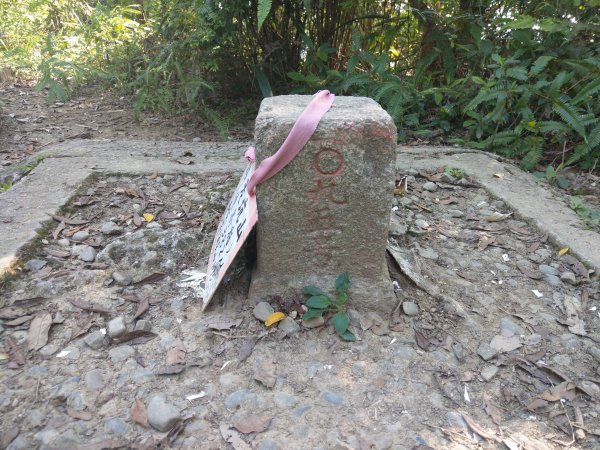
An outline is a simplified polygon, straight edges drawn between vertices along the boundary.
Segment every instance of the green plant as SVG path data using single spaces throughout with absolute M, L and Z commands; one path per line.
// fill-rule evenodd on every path
M 548 183 L 552 185 L 556 185 L 562 189 L 569 189 L 569 184 L 568 180 L 564 177 L 559 175 L 559 169 L 555 169 L 552 165 L 548 165 L 545 172 L 534 172 L 533 174 L 536 178 L 541 179 L 545 179 Z
M 7 180 L 0 184 L 0 193 L 8 191 L 12 186 L 12 182 L 13 181 Z
M 587 207 L 579 197 L 573 196 L 570 199 L 570 206 L 579 216 L 583 218 L 586 224 L 590 228 L 597 228 L 600 224 L 600 211 Z
M 465 173 L 463 169 L 452 167 L 446 167 L 445 172 L 449 175 L 458 180 L 462 179 L 465 175 Z
M 317 317 L 321 317 L 326 313 L 331 314 L 331 321 L 337 334 L 345 341 L 356 341 L 354 334 L 348 328 L 350 321 L 346 308 L 346 304 L 348 299 L 348 290 L 350 286 L 350 276 L 346 273 L 342 273 L 337 278 L 335 282 L 336 297 L 333 299 L 318 287 L 312 285 L 306 286 L 302 289 L 302 293 L 310 296 L 306 302 L 306 305 L 309 309 L 303 314 L 303 320 L 306 320 Z

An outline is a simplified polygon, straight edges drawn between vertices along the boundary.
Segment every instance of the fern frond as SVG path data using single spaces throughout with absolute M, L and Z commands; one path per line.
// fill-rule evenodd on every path
M 552 82 L 550 88 L 550 94 L 558 95 L 559 91 L 564 84 L 570 80 L 573 75 L 573 72 L 560 71 L 557 75 Z
M 488 91 L 480 91 L 475 98 L 470 101 L 464 108 L 464 112 L 475 110 L 481 103 L 493 100 L 497 100 L 501 95 L 502 91 L 493 89 Z
M 565 122 L 572 127 L 572 129 L 585 139 L 586 137 L 584 124 L 582 119 L 575 107 L 570 104 L 566 103 L 561 100 L 557 98 L 552 98 L 553 105 L 553 109 L 563 120 Z
M 594 79 L 581 89 L 578 93 L 573 99 L 572 104 L 576 105 L 587 99 L 595 94 L 600 91 L 600 77 Z
M 520 163 L 521 168 L 528 171 L 532 170 L 538 163 L 541 159 L 543 151 L 543 146 L 542 148 L 543 140 L 541 139 L 527 139 L 525 143 L 529 144 L 529 149 L 526 154 L 523 158 Z
M 538 75 L 546 68 L 550 61 L 554 59 L 554 56 L 544 55 L 539 57 L 538 57 L 534 63 L 532 65 L 530 71 L 530 76 L 536 76 Z
M 272 4 L 272 0 L 258 0 L 257 19 L 258 19 L 257 24 L 258 30 L 259 32 L 261 28 L 268 15 L 270 12 Z

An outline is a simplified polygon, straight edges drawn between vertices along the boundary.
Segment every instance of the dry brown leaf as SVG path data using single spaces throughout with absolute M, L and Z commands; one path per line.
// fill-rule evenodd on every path
M 5 450 L 11 443 L 19 434 L 19 428 L 15 426 L 7 426 L 5 430 L 3 430 L 0 436 L 0 449 Z
M 208 328 L 220 331 L 227 330 L 240 325 L 242 323 L 242 319 L 232 319 L 228 317 L 219 315 L 212 317 L 210 321 L 207 325 Z
M 167 375 L 178 374 L 182 372 L 186 367 L 186 365 L 184 364 L 174 364 L 170 365 L 162 366 L 156 369 L 155 374 L 158 375 Z
M 178 159 L 177 162 L 184 165 L 190 165 L 194 163 L 195 162 L 191 159 Z
M 10 321 L 4 322 L 3 325 L 12 327 L 13 326 L 17 326 L 27 322 L 33 318 L 35 316 L 30 315 L 26 315 L 15 319 Z
M 426 337 L 424 333 L 419 330 L 415 330 L 415 337 L 417 345 L 422 349 L 426 351 L 429 351 L 430 345 L 429 339 Z
M 45 313 L 35 316 L 30 325 L 28 333 L 28 350 L 38 350 L 47 344 L 49 331 L 52 324 L 52 318 L 50 313 Z
M 582 263 L 576 258 L 569 254 L 561 256 L 561 260 L 567 264 L 574 273 L 588 280 L 589 280 L 589 275 L 588 271 Z
M 494 243 L 496 239 L 495 237 L 484 234 L 480 236 L 478 246 L 478 250 L 483 251 L 490 245 Z
M 23 351 L 12 336 L 6 336 L 4 340 L 6 352 L 12 357 L 8 365 L 9 368 L 14 369 L 24 365 L 25 363 L 25 357 Z
M 484 409 L 485 411 L 496 425 L 500 425 L 502 419 L 502 415 L 499 408 L 493 403 L 492 398 L 488 395 L 484 395 L 483 399 L 484 403 Z
M 61 250 L 50 248 L 45 248 L 44 250 L 47 255 L 52 256 L 60 258 L 68 258 L 71 254 L 69 251 Z
M 528 253 L 533 253 L 537 250 L 538 250 L 541 244 L 540 242 L 536 241 L 529 245 L 527 248 Z
M 258 340 L 258 336 L 253 336 L 248 338 L 240 345 L 238 357 L 240 363 L 247 359 L 251 355 L 254 348 Z
M 537 398 L 532 401 L 526 406 L 528 410 L 534 411 L 537 409 L 545 407 L 548 405 L 548 401 L 541 399 Z
M 546 390 L 539 395 L 538 394 L 538 398 L 543 400 L 550 401 L 556 401 L 562 398 L 571 401 L 575 399 L 576 395 L 576 387 L 574 383 L 567 381 L 561 383 Z
M 186 185 L 185 183 L 176 183 L 169 188 L 169 193 L 171 193 L 177 190 Z
M 253 450 L 246 442 L 242 440 L 238 432 L 233 429 L 229 426 L 225 424 L 220 424 L 220 431 L 223 438 L 226 442 L 230 443 L 235 450 Z
M 148 179 L 154 180 L 158 177 L 158 173 L 159 172 L 155 171 L 150 175 L 149 174 Z
M 157 334 L 149 331 L 141 330 L 133 330 L 124 334 L 118 339 L 113 342 L 117 343 L 121 343 L 128 342 L 130 346 L 133 345 L 145 343 L 157 337 Z
M 78 445 L 76 450 L 101 450 L 118 449 L 128 447 L 128 443 L 114 439 L 109 439 L 98 442 L 88 444 Z
M 543 274 L 537 270 L 530 269 L 527 264 L 519 260 L 516 264 L 519 271 L 529 278 L 538 280 L 543 278 Z
M 70 300 L 70 303 L 74 306 L 83 310 L 100 313 L 105 314 L 110 314 L 111 311 L 101 306 L 94 303 L 82 301 L 83 300 Z
M 276 382 L 276 364 L 274 360 L 268 359 L 264 359 L 254 371 L 254 379 L 260 382 L 269 388 L 273 388 Z
M 471 429 L 472 431 L 476 433 L 483 438 L 487 440 L 496 441 L 500 440 L 491 432 L 485 429 L 472 419 L 472 418 L 465 414 L 462 414 L 462 416 L 465 421 Z
M 65 222 L 63 221 L 61 221 L 57 227 L 53 230 L 52 235 L 54 240 L 57 240 L 60 233 L 64 230 L 65 226 Z
M 143 221 L 142 219 L 137 212 L 134 212 L 133 215 L 133 222 L 136 227 L 140 227 L 142 225 Z
M 138 303 L 138 307 L 135 314 L 133 318 L 134 321 L 145 313 L 149 308 L 149 302 L 148 298 L 144 298 Z
M 79 420 L 88 421 L 92 419 L 92 415 L 90 411 L 79 411 L 69 407 L 67 409 L 67 414 L 71 417 Z
M 126 194 L 132 197 L 143 198 L 144 198 L 144 194 L 142 190 L 136 187 L 126 187 L 123 189 Z
M 144 428 L 148 428 L 147 410 L 144 404 L 141 400 L 137 399 L 133 404 L 131 408 L 131 416 L 133 420 Z
M 165 273 L 161 272 L 156 272 L 134 283 L 133 284 L 133 285 L 138 286 L 158 281 L 162 279 L 166 276 Z
M 184 198 L 181 205 L 184 213 L 187 216 L 191 210 L 192 204 L 191 200 L 187 198 Z
M 89 223 L 89 221 L 87 220 L 69 218 L 69 217 L 62 216 L 51 214 L 50 215 L 51 217 L 58 222 L 64 222 L 65 224 L 72 225 L 81 225 Z
M 236 417 L 233 418 L 232 423 L 235 428 L 242 433 L 246 434 L 255 432 L 258 433 L 265 431 L 269 426 L 272 419 L 271 417 L 264 415 L 246 415 L 248 416 Z
M 185 364 L 186 356 L 186 349 L 181 341 L 177 340 L 177 342 L 167 351 L 166 360 L 166 364 L 169 365 L 181 364 Z

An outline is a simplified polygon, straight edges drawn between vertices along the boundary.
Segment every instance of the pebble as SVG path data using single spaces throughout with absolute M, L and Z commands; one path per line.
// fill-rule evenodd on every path
M 175 424 L 181 420 L 181 417 L 178 409 L 173 405 L 166 402 L 163 396 L 158 395 L 151 397 L 148 403 L 147 412 L 148 421 L 151 426 L 161 432 L 168 432 Z
M 419 248 L 418 252 L 420 256 L 427 259 L 436 260 L 439 258 L 439 254 L 434 250 L 431 248 L 428 247 L 424 248 Z
M 122 345 L 109 350 L 108 354 L 112 362 L 116 363 L 125 361 L 134 355 L 135 351 L 132 346 L 126 345 Z
M 125 320 L 123 316 L 119 316 L 109 321 L 107 326 L 107 330 L 109 337 L 113 338 L 117 338 L 121 336 L 126 330 Z
M 123 434 L 127 432 L 129 428 L 128 424 L 120 418 L 111 418 L 105 421 L 105 428 L 106 432 L 113 434 Z
M 259 302 L 254 308 L 253 313 L 256 318 L 261 321 L 266 321 L 269 316 L 274 313 L 274 309 L 273 308 L 269 303 L 265 302 Z
M 416 219 L 415 221 L 415 225 L 420 228 L 425 230 L 429 228 L 429 226 L 428 222 L 422 219 Z
M 450 209 L 447 211 L 450 216 L 454 218 L 460 218 L 464 216 L 464 212 L 460 210 L 454 209 Z
M 89 232 L 84 230 L 80 230 L 72 235 L 71 239 L 76 242 L 82 242 L 86 240 L 90 237 L 90 233 Z
M 133 281 L 133 280 L 131 276 L 125 273 L 119 271 L 115 271 L 112 273 L 112 277 L 116 284 L 120 285 L 121 286 L 126 286 L 130 285 Z
M 289 317 L 284 318 L 279 324 L 279 329 L 283 331 L 284 332 L 286 336 L 291 336 L 297 333 L 300 329 L 300 325 L 294 320 Z
M 297 402 L 297 400 L 293 395 L 283 392 L 277 392 L 274 399 L 276 404 L 281 408 L 290 408 L 294 406 Z
M 509 318 L 502 318 L 500 322 L 500 329 L 503 336 L 509 337 L 515 335 L 520 336 L 524 334 L 524 330 L 522 328 Z
M 97 252 L 93 247 L 85 245 L 81 250 L 79 254 L 79 259 L 85 262 L 92 262 L 96 259 Z
M 560 280 L 557 276 L 553 275 L 545 275 L 544 277 L 544 281 L 545 281 L 552 286 L 559 286 L 561 285 L 561 281 Z
M 35 259 L 33 259 L 26 262 L 25 266 L 28 271 L 34 272 L 38 271 L 44 267 L 47 263 L 47 261 Z
M 261 442 L 257 448 L 257 450 L 277 450 L 280 448 L 276 442 L 271 440 L 265 440 Z
M 437 191 L 438 187 L 438 185 L 434 182 L 428 181 L 423 184 L 423 189 L 430 192 L 434 192 Z
M 14 439 L 8 447 L 6 447 L 6 450 L 28 450 L 34 447 L 30 446 L 32 445 L 22 436 L 20 435 Z
M 63 239 L 59 239 L 57 242 L 58 245 L 63 248 L 67 248 L 71 246 L 71 244 L 69 240 L 65 238 L 61 238 Z
M 492 348 L 489 344 L 485 343 L 481 343 L 477 351 L 478 355 L 484 360 L 487 361 L 491 359 L 498 354 L 498 350 L 494 348 Z
M 227 408 L 235 408 L 241 404 L 250 392 L 246 389 L 241 389 L 230 394 L 226 397 L 224 402 Z
M 323 317 L 321 316 L 319 317 L 314 317 L 307 320 L 302 320 L 302 325 L 306 328 L 316 328 L 324 325 L 325 321 Z
M 551 266 L 544 264 L 540 264 L 539 267 L 539 271 L 546 275 L 551 275 L 558 276 L 559 274 L 559 270 Z
M 576 286 L 578 283 L 577 279 L 574 273 L 569 271 L 564 271 L 560 276 L 560 280 L 569 284 Z
M 39 432 L 34 435 L 34 439 L 42 444 L 47 446 L 53 442 L 59 435 L 59 431 L 52 429 L 46 429 Z
M 55 344 L 50 343 L 43 347 L 39 352 L 44 356 L 50 356 L 57 352 L 60 348 Z M 1 334 L 1 330 L 0 328 L 0 332 Z
M 334 405 L 341 405 L 344 401 L 344 397 L 342 394 L 332 391 L 327 391 L 323 394 L 322 398 L 327 402 Z
M 122 228 L 118 226 L 118 225 L 111 221 L 102 224 L 100 228 L 100 232 L 105 235 L 116 235 L 121 233 L 122 232 Z
M 409 316 L 415 316 L 419 314 L 419 308 L 417 304 L 413 302 L 403 302 L 402 305 L 403 310 L 404 314 L 408 315 Z
M 84 377 L 86 386 L 90 391 L 98 391 L 102 390 L 105 384 L 104 372 L 100 369 L 92 369 L 86 373 Z
M 150 321 L 141 319 L 143 320 L 137 320 L 135 327 L 135 330 L 151 331 L 152 329 L 152 325 Z
M 410 198 L 406 197 L 402 197 L 401 199 L 400 197 L 399 204 L 402 206 L 406 207 L 412 204 L 413 202 L 414 201 Z
M 481 376 L 485 381 L 489 381 L 497 374 L 498 370 L 499 370 L 497 366 L 493 365 L 486 365 L 480 372 Z
M 103 347 L 104 343 L 105 337 L 100 331 L 95 331 L 85 336 L 83 340 L 89 347 L 95 350 L 97 350 Z

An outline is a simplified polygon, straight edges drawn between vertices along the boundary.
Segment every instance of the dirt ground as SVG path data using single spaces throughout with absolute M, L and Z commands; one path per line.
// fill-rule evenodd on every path
M 109 177 L 92 180 L 33 244 L 21 276 L 0 288 L 0 332 L 5 349 L 0 349 L 1 417 L 0 449 L 107 449 L 111 448 L 268 449 L 588 449 L 600 448 L 600 289 L 598 279 L 569 254 L 554 247 L 537 230 L 514 218 L 505 205 L 468 180 L 460 184 L 440 171 L 435 173 L 399 173 L 393 220 L 390 226 L 388 263 L 399 301 L 380 314 L 350 309 L 351 327 L 358 340 L 349 344 L 338 339 L 330 325 L 306 329 L 297 300 L 272 297 L 270 306 L 296 319 L 297 331 L 265 326 L 241 292 L 201 313 L 198 298 L 214 231 L 236 179 L 221 175 L 186 177 L 151 172 L 141 177 Z M 135 139 L 207 137 L 192 127 L 177 129 L 178 119 L 155 118 L 159 125 L 126 123 L 126 110 L 113 134 L 103 129 L 116 126 L 103 113 L 96 117 L 98 137 L 123 139 L 121 132 Z M 34 138 L 42 145 L 60 138 L 27 122 L 10 121 L 11 141 L 2 133 L 2 158 L 20 162 Z M 67 136 L 82 130 L 72 121 L 97 108 L 84 96 L 68 107 L 70 120 L 52 122 Z M 50 111 L 34 93 L 9 101 L 24 108 L 37 103 L 47 117 Z M 126 108 L 126 101 L 103 100 L 96 104 L 108 111 Z M 250 138 L 248 129 L 239 138 Z

